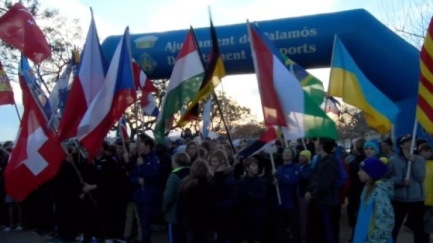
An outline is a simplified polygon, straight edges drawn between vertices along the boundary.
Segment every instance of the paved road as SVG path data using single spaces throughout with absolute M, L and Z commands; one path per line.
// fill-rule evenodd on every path
M 0 242 L 3 243 L 45 243 L 49 241 L 43 236 L 37 236 L 28 231 L 18 233 L 6 233 L 0 232 Z M 350 235 L 350 230 L 347 224 L 347 218 L 344 210 L 342 210 L 341 229 L 341 243 L 346 243 L 347 239 L 349 239 Z M 409 232 L 402 231 L 400 234 L 399 239 L 397 243 L 408 243 L 412 242 L 412 236 Z M 166 243 L 167 239 L 164 233 L 156 232 L 152 239 L 152 243 Z

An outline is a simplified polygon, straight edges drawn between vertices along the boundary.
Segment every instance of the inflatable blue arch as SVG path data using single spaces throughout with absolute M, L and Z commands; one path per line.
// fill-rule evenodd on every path
M 419 75 L 419 51 L 388 28 L 364 9 L 340 12 L 291 18 L 263 21 L 258 22 L 260 27 L 279 49 L 304 68 L 318 68 L 329 67 L 332 53 L 334 34 L 338 35 L 360 68 L 372 83 L 400 107 L 401 112 L 394 126 L 394 136 L 412 133 L 414 124 Z M 188 29 L 157 33 L 131 34 L 131 47 L 134 58 L 152 79 L 168 79 L 171 74 L 172 68 Z M 248 41 L 246 23 L 216 27 L 221 51 L 224 61 L 227 75 L 254 73 L 250 47 Z M 211 48 L 211 42 L 208 28 L 196 28 L 195 33 L 205 59 L 208 58 Z M 105 56 L 110 60 L 119 41 L 122 36 L 111 36 L 104 40 L 102 47 Z M 418 135 L 423 135 L 421 128 Z

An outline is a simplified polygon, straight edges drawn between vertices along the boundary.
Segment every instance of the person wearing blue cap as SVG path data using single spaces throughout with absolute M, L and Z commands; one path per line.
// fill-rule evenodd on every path
M 365 183 L 364 189 L 361 195 L 361 206 L 360 204 L 353 243 L 363 243 L 367 242 L 372 243 L 393 243 L 392 233 L 395 219 L 394 212 L 391 202 L 391 198 L 394 190 L 392 181 L 383 179 L 388 171 L 388 167 L 379 159 L 373 157 L 367 159 L 360 163 L 360 168 L 358 174 L 361 181 Z

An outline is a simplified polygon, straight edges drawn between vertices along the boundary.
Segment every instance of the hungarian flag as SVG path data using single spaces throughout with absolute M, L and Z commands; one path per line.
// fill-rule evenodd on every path
M 433 69 L 433 18 L 432 18 L 429 25 L 421 52 L 420 64 L 421 70 L 421 74 L 419 86 L 419 91 L 417 109 L 417 119 L 421 125 L 428 133 L 433 134 Z
M 47 58 L 51 56 L 51 50 L 43 33 L 36 23 L 32 15 L 27 8 L 23 7 L 21 1 L 12 6 L 10 10 L 0 17 L 0 39 L 21 51 L 22 53 L 36 64 L 38 64 Z
M 21 78 L 20 82 L 23 93 L 23 96 L 27 97 L 24 104 L 25 108 L 17 138 L 5 171 L 5 185 L 7 194 L 11 196 L 15 201 L 21 202 L 34 190 L 44 183 L 52 179 L 57 173 L 63 160 L 66 155 L 52 130 L 47 128 L 47 121 L 41 109 L 23 78 Z
M 210 29 L 212 44 L 212 50 L 209 59 L 206 71 L 202 83 L 198 92 L 194 98 L 189 104 L 185 111 L 178 122 L 178 126 L 184 126 L 190 121 L 197 120 L 199 113 L 199 102 L 204 100 L 211 95 L 218 84 L 220 84 L 221 80 L 225 75 L 225 70 L 221 55 L 218 44 L 218 40 L 217 36 L 216 31 L 213 25 L 212 19 L 210 19 Z
M 160 113 L 157 119 L 154 134 L 157 141 L 162 144 L 164 143 L 164 136 L 166 127 L 171 125 L 171 121 L 173 121 L 173 115 L 179 111 L 180 109 L 194 98 L 200 86 L 204 76 L 205 71 L 203 65 L 198 49 L 198 47 L 192 27 L 188 33 L 180 51 L 173 69 L 168 86 L 167 85 L 166 93 L 163 99 Z
M 7 75 L 4 70 L 2 63 L 0 61 L 0 105 L 2 105 L 15 104 L 13 90 L 10 84 L 10 81 Z
M 254 65 L 257 77 L 262 106 L 264 117 L 265 126 L 276 126 L 287 127 L 291 139 L 310 137 L 326 137 L 336 139 L 338 136 L 335 123 L 326 114 L 308 93 L 304 90 L 295 76 L 285 66 L 285 59 L 279 51 L 259 29 L 258 27 L 248 23 L 248 29 Z

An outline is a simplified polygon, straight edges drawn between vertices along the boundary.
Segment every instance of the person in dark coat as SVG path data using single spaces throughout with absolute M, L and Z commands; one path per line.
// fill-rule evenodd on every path
M 221 150 L 215 150 L 210 157 L 210 165 L 214 176 L 213 180 L 218 188 L 219 194 L 217 197 L 216 205 L 217 209 L 216 227 L 217 239 L 217 243 L 226 243 L 232 239 L 235 227 L 235 211 L 238 200 L 238 184 L 233 175 L 232 174 L 232 168 L 225 151 Z
M 83 233 L 83 243 L 93 242 L 95 238 L 100 236 L 101 224 L 102 224 L 101 215 L 101 209 L 100 204 L 102 203 L 99 191 L 98 191 L 96 186 L 99 181 L 99 172 L 97 167 L 102 161 L 106 160 L 106 152 L 109 148 L 109 144 L 105 142 L 101 145 L 100 153 L 96 157 L 89 162 L 80 156 L 80 154 L 77 155 L 78 161 L 78 167 L 82 175 L 84 185 L 82 192 L 79 197 L 82 201 L 81 206 L 81 225 Z
M 349 173 L 349 187 L 348 191 L 347 196 L 348 201 L 347 210 L 349 225 L 352 229 L 351 240 L 353 237 L 356 224 L 357 220 L 357 215 L 359 210 L 360 202 L 361 195 L 364 188 L 364 183 L 360 181 L 358 174 L 361 162 L 365 160 L 366 157 L 364 151 L 364 145 L 366 141 L 364 138 L 359 138 L 353 141 L 353 148 L 352 152 L 353 156 L 350 160 L 346 161 L 348 165 Z
M 82 191 L 82 185 L 76 170 L 75 171 L 73 163 L 75 163 L 71 154 L 68 154 L 61 166 L 58 173 L 52 182 L 53 188 L 54 201 L 56 206 L 57 226 L 58 236 L 60 240 L 65 242 L 74 241 L 77 232 L 76 232 L 78 225 L 78 209 L 77 205 L 79 205 L 80 201 L 79 197 Z
M 86 193 L 93 191 L 97 194 L 100 203 L 99 205 L 102 227 L 104 231 L 103 237 L 108 240 L 111 240 L 124 237 L 119 224 L 124 222 L 125 212 L 126 208 L 124 190 L 125 192 L 125 186 L 124 182 L 126 177 L 126 173 L 122 168 L 122 167 L 114 158 L 116 151 L 116 146 L 108 146 L 108 148 L 103 155 L 95 163 L 97 172 L 96 175 L 96 184 L 85 184 L 82 191 Z
M 339 209 L 338 192 L 336 184 L 339 177 L 338 161 L 333 154 L 336 144 L 334 140 L 327 138 L 317 138 L 315 141 L 315 146 L 316 152 L 319 158 L 314 167 L 313 174 L 309 184 L 306 190 L 305 199 L 309 201 L 308 219 L 307 228 L 307 243 L 314 243 L 321 242 L 326 243 L 338 243 L 339 241 L 338 237 L 336 234 L 339 222 Z
M 168 178 L 172 171 L 172 159 L 165 145 L 160 144 L 156 144 L 154 150 L 155 154 L 158 158 L 160 162 L 160 183 L 159 183 L 161 187 L 160 191 L 160 195 L 158 197 L 157 207 L 156 208 L 157 212 L 155 212 L 155 218 L 154 223 L 161 229 L 165 227 L 165 224 L 164 215 L 162 211 L 163 199 L 163 194 Z
M 242 232 L 242 241 L 255 242 L 259 242 L 262 240 L 264 233 L 264 222 L 266 218 L 266 205 L 267 195 L 266 182 L 263 178 L 258 176 L 259 170 L 259 161 L 253 157 L 248 157 L 243 162 L 244 167 L 247 174 L 239 182 L 239 206 L 242 210 L 241 215 L 241 221 L 240 225 Z
M 278 229 L 277 236 L 278 234 L 278 242 L 282 243 L 291 242 L 296 243 L 300 242 L 299 231 L 299 213 L 297 203 L 297 193 L 300 177 L 300 168 L 299 164 L 292 162 L 296 156 L 294 149 L 286 148 L 283 153 L 283 165 L 279 166 L 274 173 L 275 179 L 275 183 L 278 187 L 280 198 L 279 202 L 275 196 L 275 206 L 277 215 Z M 287 233 L 290 232 L 290 235 Z
M 215 184 L 211 180 L 211 173 L 207 161 L 200 159 L 196 159 L 190 169 L 190 175 L 184 178 L 181 182 L 179 190 L 178 213 L 178 218 L 179 222 L 186 232 L 187 239 L 189 243 L 213 243 L 215 235 L 216 201 L 218 193 Z
M 157 207 L 159 194 L 161 196 L 160 164 L 159 160 L 153 151 L 154 147 L 154 141 L 149 138 L 144 138 L 139 142 L 138 149 L 138 156 L 132 157 L 131 162 L 134 166 L 130 174 L 130 179 L 133 189 L 133 199 L 136 203 L 142 230 L 142 243 L 151 243 L 151 222 Z
M 191 160 L 188 154 L 184 152 L 176 153 L 172 158 L 172 164 L 173 170 L 171 174 L 169 175 L 164 192 L 163 201 L 163 205 L 162 210 L 164 214 L 165 219 L 168 224 L 168 243 L 186 243 L 186 238 L 185 233 L 179 223 L 177 216 L 178 201 L 180 181 L 184 178 L 190 174 L 190 167 Z

